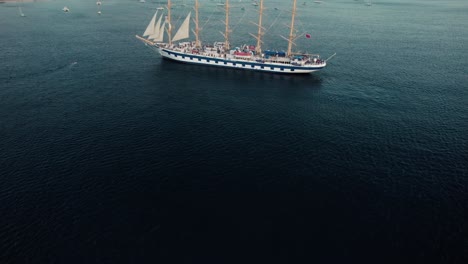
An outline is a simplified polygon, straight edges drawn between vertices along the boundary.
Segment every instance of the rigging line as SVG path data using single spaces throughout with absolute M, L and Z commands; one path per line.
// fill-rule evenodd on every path
M 301 32 L 313 33 L 311 32 L 307 32 L 312 30 L 309 30 L 309 28 L 313 28 L 313 27 L 305 25 L 302 21 L 301 17 L 303 16 L 299 15 L 301 14 L 297 15 L 297 20 L 300 25 L 299 25 L 301 30 L 303 31 Z
M 246 15 L 247 12 L 243 12 L 243 16 L 239 19 L 237 24 L 232 28 L 231 27 L 231 32 L 232 32 L 239 26 Z
M 280 10 L 280 11 L 272 23 L 269 28 L 265 30 L 264 34 L 266 34 L 276 23 L 280 16 L 283 12 L 283 10 Z
M 179 6 L 183 6 L 182 11 L 178 13 L 177 19 L 172 23 L 173 25 L 171 26 L 178 25 L 179 25 L 181 20 L 181 19 L 185 19 L 185 16 L 181 14 L 188 14 L 187 9 L 191 9 L 186 6 L 181 5 Z
M 304 24 L 303 24 L 301 19 L 300 16 L 296 16 L 298 17 L 296 21 L 298 21 L 299 27 L 303 33 L 304 31 L 305 33 L 305 28 Z
M 175 22 L 176 23 L 171 23 L 174 25 L 172 26 L 177 25 L 178 25 L 180 20 L 181 20 L 182 16 L 183 15 L 178 14 L 178 16 Z
M 214 14 L 216 14 L 214 13 L 218 11 L 217 10 L 215 7 L 212 12 L 209 16 L 205 23 L 201 26 L 202 29 L 206 26 L 211 19 Z

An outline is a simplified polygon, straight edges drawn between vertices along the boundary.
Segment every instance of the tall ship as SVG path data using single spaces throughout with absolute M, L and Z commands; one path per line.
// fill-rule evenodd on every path
M 191 20 L 191 11 L 187 16 L 174 35 L 171 21 L 171 14 L 172 2 L 168 0 L 166 8 L 158 8 L 142 36 L 136 35 L 136 37 L 163 57 L 170 60 L 186 63 L 238 69 L 277 73 L 294 74 L 311 73 L 323 69 L 327 64 L 327 60 L 322 60 L 318 54 L 300 53 L 291 52 L 295 40 L 304 35 L 296 36 L 294 27 L 296 12 L 296 0 L 292 0 L 292 11 L 291 22 L 289 26 L 289 37 L 281 37 L 288 42 L 287 51 L 262 50 L 262 39 L 265 29 L 262 25 L 262 18 L 264 9 L 263 0 L 259 1 L 258 32 L 250 35 L 256 39 L 256 45 L 247 45 L 231 48 L 229 20 L 229 0 L 225 0 L 223 7 L 225 12 L 225 21 L 224 41 L 215 42 L 210 45 L 202 43 L 199 36 L 200 31 L 199 24 L 199 2 L 195 0 L 194 9 L 195 13 L 193 33 L 195 41 L 185 41 L 190 38 Z M 311 37 L 307 33 L 305 37 Z

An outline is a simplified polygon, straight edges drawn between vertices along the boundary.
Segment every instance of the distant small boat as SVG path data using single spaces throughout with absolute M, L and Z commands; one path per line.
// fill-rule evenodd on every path
M 19 4 L 18 7 L 19 14 L 21 17 L 25 17 L 25 15 L 22 10 L 22 8 Z M 21 4 L 23 1 L 21 0 Z
M 101 5 L 102 3 L 99 1 L 96 2 L 97 5 Z
M 372 4 L 371 0 L 368 0 L 370 1 L 366 3 L 367 6 L 371 6 Z
M 25 15 L 22 11 L 22 10 L 21 6 L 18 7 L 19 11 L 19 14 L 21 17 L 25 17 Z
M 69 8 L 65 6 L 62 10 L 65 12 L 69 12 L 71 10 Z
M 252 3 L 252 5 L 257 6 L 258 6 L 258 3 L 256 1 Z
M 97 14 L 100 15 L 102 14 L 101 11 L 98 11 Z
M 159 8 L 155 8 L 158 10 L 164 10 L 164 7 L 157 7 Z
M 147 1 L 143 0 L 139 0 L 140 3 L 145 3 Z
M 314 3 L 319 4 L 320 4 L 324 1 L 314 1 Z

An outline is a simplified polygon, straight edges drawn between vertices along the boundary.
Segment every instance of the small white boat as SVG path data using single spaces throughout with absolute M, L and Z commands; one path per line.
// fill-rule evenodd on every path
M 155 8 L 158 10 L 164 10 L 164 7 L 157 7 L 159 8 Z
M 99 0 L 98 2 L 97 0 L 96 5 L 101 5 L 102 4 Z
M 100 15 L 102 14 L 101 11 L 98 11 L 97 14 Z
M 62 10 L 65 12 L 69 12 L 71 10 L 69 8 L 65 6 Z
M 143 0 L 139 0 L 140 3 L 145 3 L 147 1 Z

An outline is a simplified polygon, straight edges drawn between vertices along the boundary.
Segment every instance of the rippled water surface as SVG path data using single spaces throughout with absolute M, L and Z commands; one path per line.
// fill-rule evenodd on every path
M 17 3 L 0 3 L 0 263 L 232 263 L 280 261 L 284 263 L 354 263 L 358 262 L 427 263 L 468 263 L 468 74 L 468 2 L 461 0 L 434 1 L 412 0 L 372 1 L 372 6 L 366 6 L 364 1 L 340 0 L 316 4 L 312 1 L 299 1 L 297 29 L 312 35 L 312 39 L 299 38 L 296 50 L 320 53 L 324 59 L 336 52 L 328 67 L 321 72 L 300 76 L 277 75 L 193 66 L 164 61 L 133 36 L 142 33 L 153 13 L 165 1 L 108 0 L 99 7 L 93 2 L 67 0 L 19 4 L 26 16 L 20 18 Z M 288 35 L 289 1 L 266 0 L 264 49 L 285 49 L 286 45 L 279 35 Z M 255 42 L 247 33 L 255 33 L 256 10 L 249 1 L 231 1 L 232 43 L 238 45 Z M 202 39 L 210 43 L 221 39 L 223 11 L 215 7 L 216 1 L 201 1 Z M 188 0 L 186 6 L 176 5 L 173 10 L 175 21 L 181 22 L 193 2 Z M 69 14 L 61 11 L 64 5 L 70 8 Z

